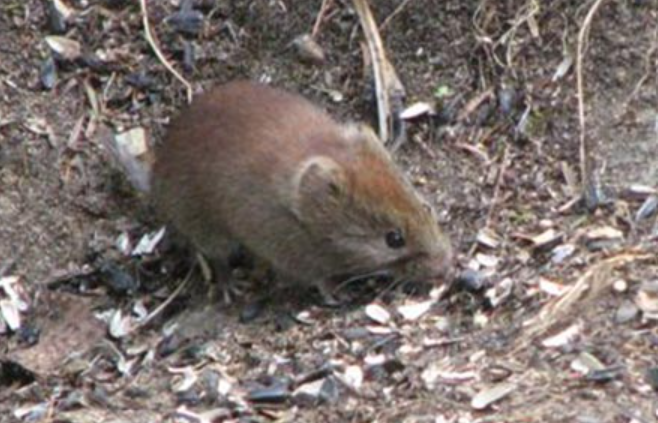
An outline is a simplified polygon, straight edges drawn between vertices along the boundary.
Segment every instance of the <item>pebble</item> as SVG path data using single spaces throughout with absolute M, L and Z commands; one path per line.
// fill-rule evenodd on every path
M 636 319 L 639 314 L 639 310 L 637 306 L 631 301 L 625 300 L 620 305 L 616 311 L 615 316 L 615 322 L 619 324 L 624 324 L 632 321 Z

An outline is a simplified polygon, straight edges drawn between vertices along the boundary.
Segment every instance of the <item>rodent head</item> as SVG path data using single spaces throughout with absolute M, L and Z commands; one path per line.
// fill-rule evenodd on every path
M 316 237 L 320 249 L 310 253 L 324 255 L 329 264 L 335 264 L 337 273 L 356 276 L 383 271 L 400 280 L 420 280 L 446 277 L 452 266 L 452 250 L 449 240 L 440 230 L 432 207 L 421 198 L 402 173 L 371 129 L 364 126 L 349 125 L 342 130 L 347 147 L 338 160 L 327 155 L 313 156 L 305 161 L 297 168 L 293 181 L 293 211 L 312 237 Z

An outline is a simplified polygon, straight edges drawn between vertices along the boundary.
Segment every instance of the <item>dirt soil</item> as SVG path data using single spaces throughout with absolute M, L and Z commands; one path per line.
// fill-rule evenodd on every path
M 186 91 L 157 58 L 145 39 L 140 3 L 121 0 L 5 0 L 0 3 L 0 422 L 520 422 L 652 422 L 658 420 L 658 219 L 658 0 L 607 0 L 593 16 L 581 57 L 585 127 L 592 158 L 596 204 L 588 208 L 579 197 L 580 141 L 577 82 L 578 36 L 594 1 L 379 0 L 370 2 L 391 60 L 407 91 L 406 103 L 427 102 L 436 110 L 408 122 L 408 141 L 394 154 L 420 190 L 435 204 L 457 250 L 460 277 L 451 285 L 422 290 L 415 285 L 384 291 L 368 282 L 353 288 L 355 300 L 336 310 L 321 306 L 314 292 L 278 293 L 264 304 L 256 290 L 229 307 L 208 298 L 209 289 L 188 253 L 172 247 L 167 237 L 145 256 L 130 253 L 143 236 L 157 233 L 161 226 L 109 159 L 100 141 L 106 134 L 144 127 L 149 144 L 159 142 L 170 118 L 186 101 Z M 187 12 L 174 1 L 148 2 L 150 22 L 162 51 L 198 91 L 234 78 L 251 78 L 300 92 L 341 118 L 372 120 L 372 85 L 358 19 L 349 1 L 195 0 Z M 322 3 L 329 4 L 315 36 L 326 57 L 324 64 L 303 63 L 292 40 L 312 31 Z M 47 41 L 52 44 L 66 48 L 58 56 Z

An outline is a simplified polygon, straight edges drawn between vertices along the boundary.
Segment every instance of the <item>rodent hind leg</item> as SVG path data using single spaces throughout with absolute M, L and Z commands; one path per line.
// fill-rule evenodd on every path
M 239 244 L 229 239 L 222 240 L 214 239 L 211 248 L 203 248 L 199 246 L 197 254 L 197 258 L 200 265 L 204 281 L 208 285 L 209 291 L 209 297 L 214 300 L 221 298 L 226 304 L 230 304 L 233 298 L 242 295 L 242 288 L 239 282 L 233 276 L 231 263 L 236 255 L 240 250 Z
M 333 308 L 341 306 L 343 303 L 340 298 L 337 294 L 337 290 L 336 283 L 331 280 L 321 280 L 314 283 L 317 288 L 320 294 L 322 300 L 325 306 Z

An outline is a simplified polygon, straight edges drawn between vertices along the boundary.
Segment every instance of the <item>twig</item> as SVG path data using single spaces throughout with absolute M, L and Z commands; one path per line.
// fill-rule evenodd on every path
M 353 0 L 354 6 L 358 15 L 371 58 L 375 83 L 377 103 L 378 121 L 378 132 L 381 139 L 384 143 L 393 141 L 391 135 L 393 131 L 393 120 L 391 112 L 391 106 L 392 100 L 398 100 L 397 96 L 401 99 L 404 95 L 404 89 L 392 66 L 386 57 L 384 47 L 373 16 L 366 0 Z
M 509 147 L 507 144 L 505 148 L 496 180 L 490 206 L 488 211 L 483 230 L 489 229 L 491 225 L 496 207 L 499 200 L 501 188 L 505 173 L 509 163 Z M 475 241 L 466 255 L 471 258 L 478 248 L 478 242 Z
M 131 329 L 128 333 L 131 333 L 146 326 L 170 304 L 180 293 L 187 285 L 191 279 L 195 266 L 192 266 L 188 272 L 185 278 L 167 298 L 159 305 L 147 316 L 136 326 Z
M 583 51 L 589 31 L 593 17 L 604 0 L 595 0 L 584 20 L 578 37 L 576 64 L 576 74 L 579 122 L 580 128 L 580 156 L 581 184 L 582 194 L 587 204 L 596 204 L 596 199 L 591 197 L 594 191 L 592 186 L 593 182 L 591 172 L 591 160 L 589 155 L 590 147 L 587 142 L 584 97 L 583 78 L 582 71 Z
M 390 15 L 386 17 L 379 27 L 379 31 L 383 31 L 385 28 L 390 22 L 395 17 L 412 1 L 410 0 L 403 0 L 395 9 Z
M 504 179 L 505 173 L 509 164 L 509 146 L 506 144 L 503 154 L 499 171 L 497 177 L 491 202 L 490 206 L 485 223 L 485 229 L 488 229 L 491 225 L 496 207 L 499 200 L 502 183 Z
M 333 0 L 323 0 L 321 6 L 320 10 L 317 15 L 311 34 L 311 36 L 314 40 L 319 32 L 320 27 L 327 11 L 333 2 Z
M 627 251 L 592 265 L 569 289 L 566 293 L 546 304 L 538 314 L 524 324 L 523 336 L 519 337 L 520 341 L 513 351 L 515 353 L 525 348 L 556 325 L 569 319 L 577 311 L 580 315 L 589 303 L 595 300 L 610 284 L 612 280 L 612 272 L 621 266 L 638 261 L 652 260 L 656 256 L 643 251 Z
M 191 84 L 176 70 L 163 54 L 159 48 L 155 40 L 149 23 L 147 6 L 146 4 L 146 0 L 140 0 L 140 4 L 142 13 L 145 38 L 160 61 L 169 72 L 184 85 L 186 89 L 187 99 L 189 104 L 192 100 L 192 96 L 193 92 Z

